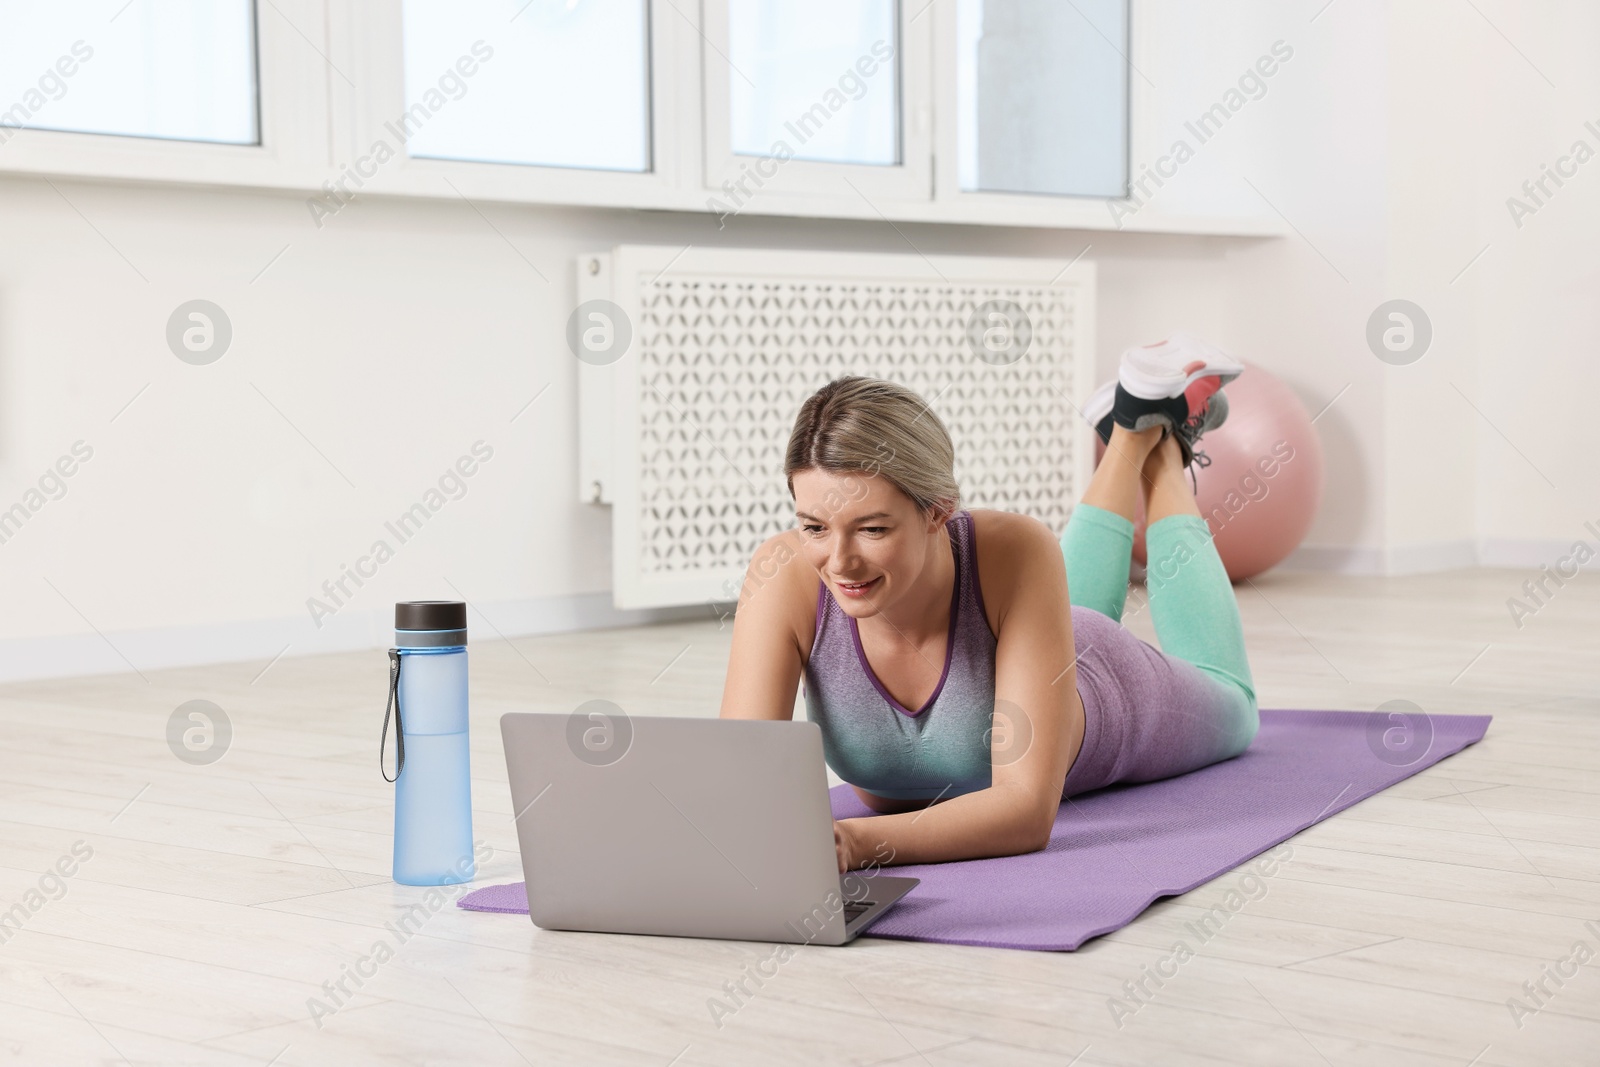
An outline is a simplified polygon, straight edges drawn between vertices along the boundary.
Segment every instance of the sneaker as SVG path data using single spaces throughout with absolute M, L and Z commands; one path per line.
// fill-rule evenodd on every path
M 1099 387 L 1083 407 L 1083 415 L 1095 430 L 1103 443 L 1108 445 L 1114 421 L 1112 414 L 1118 384 L 1117 380 L 1111 380 Z
M 1156 403 L 1132 396 L 1118 380 L 1112 380 L 1101 385 L 1084 406 L 1082 414 L 1095 430 L 1102 443 L 1109 444 L 1113 426 L 1117 423 L 1119 411 L 1124 424 L 1135 430 L 1143 430 L 1158 425 L 1168 432 L 1172 430 L 1175 420 L 1181 420 L 1180 427 L 1196 420 L 1188 412 L 1184 398 L 1172 398 Z M 1205 410 L 1210 413 L 1210 419 L 1201 414 L 1188 436 L 1187 443 L 1192 444 L 1203 432 L 1221 424 L 1227 413 L 1226 402 L 1219 391 L 1207 400 Z M 1221 404 L 1214 413 L 1209 409 L 1220 400 Z M 1186 443 L 1180 436 L 1180 445 Z
M 1112 429 L 1119 421 L 1136 431 L 1161 426 L 1164 437 L 1169 435 L 1177 437 L 1185 468 L 1196 462 L 1201 467 L 1209 466 L 1209 456 L 1195 450 L 1194 445 L 1204 433 L 1224 424 L 1229 410 L 1226 394 L 1218 391 L 1205 398 L 1198 412 L 1189 413 L 1184 396 L 1155 403 L 1132 396 L 1119 382 L 1113 381 L 1104 384 L 1090 399 L 1083 409 L 1084 416 L 1094 428 L 1102 443 L 1109 445 Z
M 1193 414 L 1172 431 L 1177 440 L 1187 468 L 1192 464 L 1203 468 L 1210 465 L 1210 458 L 1206 453 L 1196 450 L 1194 446 L 1203 434 L 1222 425 L 1227 419 L 1229 408 L 1227 396 L 1219 390 L 1207 398 L 1201 411 Z
M 1133 397 L 1149 400 L 1165 400 L 1188 394 L 1190 411 L 1199 411 L 1202 400 L 1237 377 L 1244 369 L 1243 365 L 1216 348 L 1186 333 L 1176 331 L 1163 341 L 1126 350 L 1120 359 L 1118 380 Z
M 1118 383 L 1112 405 L 1113 422 L 1137 431 L 1157 425 L 1178 439 L 1186 468 L 1196 459 L 1195 444 L 1204 433 L 1221 425 L 1228 415 L 1227 401 L 1221 398 L 1220 390 L 1245 370 L 1243 365 L 1209 344 L 1177 331 L 1160 343 L 1128 349 L 1120 360 Z M 1209 464 L 1209 458 L 1200 453 L 1202 467 Z

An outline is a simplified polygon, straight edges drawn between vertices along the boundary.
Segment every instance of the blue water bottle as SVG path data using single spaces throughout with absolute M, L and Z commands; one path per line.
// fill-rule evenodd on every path
M 455 601 L 420 601 L 395 604 L 395 647 L 390 649 L 390 688 L 380 749 L 380 766 L 386 781 L 396 782 L 392 877 L 401 884 L 424 886 L 450 885 L 471 881 L 475 874 L 472 839 L 469 749 L 466 604 Z M 384 765 L 390 707 L 395 717 L 397 745 L 396 777 L 390 778 Z

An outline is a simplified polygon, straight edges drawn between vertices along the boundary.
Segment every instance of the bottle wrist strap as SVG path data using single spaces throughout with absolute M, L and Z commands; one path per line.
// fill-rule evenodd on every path
M 389 691 L 385 709 L 385 716 L 380 743 L 380 770 L 386 782 L 394 782 L 398 780 L 404 765 L 404 737 L 398 688 L 402 659 L 398 649 L 392 648 L 388 650 L 391 662 Z M 394 716 L 397 745 L 397 760 L 394 777 L 390 779 L 384 766 L 389 719 L 391 708 Z

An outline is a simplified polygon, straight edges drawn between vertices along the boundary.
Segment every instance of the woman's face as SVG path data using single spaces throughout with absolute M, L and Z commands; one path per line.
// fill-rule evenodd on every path
M 858 618 L 876 614 L 907 594 L 927 566 L 946 515 L 923 516 L 912 501 L 892 483 L 876 474 L 811 469 L 794 473 L 793 485 L 802 552 L 846 613 Z

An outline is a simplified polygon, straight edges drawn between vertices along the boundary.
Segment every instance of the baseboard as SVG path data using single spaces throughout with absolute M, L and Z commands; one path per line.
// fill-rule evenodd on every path
M 1588 536 L 1566 541 L 1547 539 L 1488 539 L 1483 542 L 1480 551 L 1481 565 L 1487 566 L 1534 570 L 1544 565 L 1570 570 L 1578 562 L 1574 557 L 1574 546 L 1581 539 L 1594 555 L 1582 566 L 1583 570 L 1600 567 L 1600 544 Z
M 1449 541 L 1396 546 L 1387 549 L 1385 576 L 1403 576 L 1472 568 L 1479 565 L 1479 545 L 1473 540 Z
M 1325 546 L 1301 545 L 1275 568 L 1287 571 L 1358 575 L 1379 575 L 1385 573 L 1385 555 L 1382 549 L 1354 546 Z
M 222 663 L 259 663 L 262 670 L 278 658 L 390 647 L 394 635 L 391 609 L 341 612 L 317 628 L 306 616 L 88 634 L 0 639 L 0 683 L 52 678 L 150 671 Z M 608 592 L 469 605 L 469 633 L 478 642 L 556 632 L 571 632 L 716 617 L 707 605 L 635 610 L 616 610 Z
M 1564 568 L 1572 567 L 1575 542 L 1550 539 L 1485 539 L 1477 542 L 1464 540 L 1408 545 L 1385 549 L 1365 547 L 1301 546 L 1278 566 L 1283 570 L 1371 576 L 1403 576 L 1477 567 L 1503 568 L 1536 570 L 1543 565 L 1556 566 L 1561 560 Z M 1585 569 L 1600 567 L 1600 545 L 1586 541 L 1594 555 L 1585 565 Z
M 1474 541 L 1458 540 L 1381 548 L 1362 546 L 1300 546 L 1278 566 L 1286 571 L 1317 572 L 1361 576 L 1400 576 L 1433 573 L 1479 566 L 1479 549 Z

